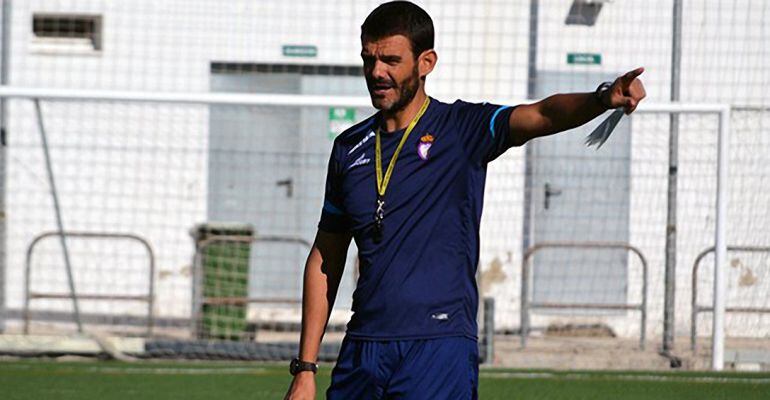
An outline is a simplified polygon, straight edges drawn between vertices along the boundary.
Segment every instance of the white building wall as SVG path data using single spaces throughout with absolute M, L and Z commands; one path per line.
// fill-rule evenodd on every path
M 160 1 L 32 0 L 13 3 L 10 82 L 16 86 L 149 91 L 208 92 L 211 61 L 359 65 L 359 25 L 378 1 L 256 1 L 172 0 Z M 189 268 L 193 245 L 186 229 L 205 220 L 208 117 L 206 107 L 44 102 L 43 107 L 54 154 L 67 229 L 138 231 L 153 243 L 158 261 L 158 314 L 185 317 L 189 312 Z M 428 92 L 440 99 L 520 99 L 526 97 L 529 1 L 420 1 L 435 19 L 439 65 L 428 80 Z M 543 70 L 624 72 L 638 66 L 647 67 L 643 79 L 650 101 L 665 101 L 669 98 L 671 22 L 671 1 L 615 1 L 605 5 L 594 27 L 564 25 L 571 1 L 540 1 L 538 68 Z M 766 105 L 770 58 L 766 25 L 767 5 L 755 0 L 730 7 L 709 7 L 702 3 L 686 3 L 682 84 L 683 100 Z M 517 328 L 523 205 L 523 149 L 513 149 L 490 167 L 482 235 L 481 271 L 484 294 L 496 297 L 498 326 Z M 8 196 L 8 307 L 21 306 L 24 250 L 34 234 L 54 227 L 33 111 L 27 101 L 11 102 Z M 658 335 L 661 329 L 665 225 L 665 187 L 668 117 L 639 116 L 634 119 L 630 239 L 643 250 L 650 263 L 650 332 Z M 696 118 L 682 122 L 682 176 L 677 311 L 677 333 L 688 329 L 690 263 L 700 249 L 712 244 L 715 140 L 716 118 Z M 30 21 L 34 12 L 94 13 L 104 16 L 104 50 L 93 54 L 74 54 L 41 46 L 32 35 Z M 757 124 L 744 126 L 746 141 L 758 141 L 766 147 L 767 113 L 751 114 Z M 287 44 L 317 45 L 319 55 L 311 60 L 283 57 L 280 46 Z M 636 313 L 605 320 L 622 335 L 634 335 L 638 328 Z M 567 65 L 566 53 L 600 53 L 602 65 Z M 764 240 L 742 228 L 733 228 L 731 241 L 758 244 Z M 741 176 L 747 167 L 765 177 L 770 176 L 762 160 L 732 169 L 731 175 Z M 134 173 L 117 181 L 108 166 L 117 159 Z M 759 222 L 748 213 L 736 213 L 737 220 L 751 220 L 755 229 L 770 232 L 769 221 Z M 93 160 L 83 159 L 82 147 L 102 146 L 105 150 Z M 770 198 L 754 196 L 748 201 L 756 206 L 770 203 Z M 147 153 L 135 150 L 149 143 L 159 151 Z M 83 168 L 91 169 L 87 183 L 79 178 Z M 103 218 L 94 219 L 93 208 L 106 211 Z M 49 257 L 60 257 L 53 247 Z M 51 278 L 52 288 L 62 282 Z M 547 324 L 548 317 L 533 322 Z

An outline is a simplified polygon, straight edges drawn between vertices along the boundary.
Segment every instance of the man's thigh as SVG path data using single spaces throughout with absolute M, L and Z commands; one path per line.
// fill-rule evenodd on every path
M 388 351 L 388 342 L 366 341 L 350 339 L 346 337 L 343 341 L 338 359 L 332 373 L 331 384 L 326 393 L 328 400 L 338 400 L 379 399 L 383 398 L 385 385 L 391 374 L 388 366 L 396 364 L 397 360 L 390 359 L 394 354 Z
M 397 341 L 376 341 L 344 340 L 337 363 L 332 373 L 332 382 L 327 392 L 327 399 L 333 400 L 340 399 L 352 400 L 363 399 L 445 399 L 460 400 L 477 398 L 478 374 L 478 346 L 475 340 L 462 337 L 451 337 L 434 339 Z
M 390 399 L 417 400 L 422 399 L 473 400 L 477 399 L 478 378 L 478 345 L 476 341 L 465 337 L 451 337 L 436 339 L 415 341 L 403 354 L 402 364 L 395 370 L 386 388 L 385 398 Z

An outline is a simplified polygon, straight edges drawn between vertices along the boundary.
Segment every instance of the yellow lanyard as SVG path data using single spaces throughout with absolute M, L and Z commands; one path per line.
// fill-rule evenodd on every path
M 376 131 L 375 153 L 377 188 L 380 197 L 384 197 L 387 187 L 396 163 L 399 154 L 408 137 L 420 119 L 426 111 L 431 98 L 427 97 L 417 114 L 409 124 L 404 133 L 399 144 L 394 153 L 388 166 L 388 167 L 383 180 L 382 163 L 381 146 L 380 131 L 379 126 Z

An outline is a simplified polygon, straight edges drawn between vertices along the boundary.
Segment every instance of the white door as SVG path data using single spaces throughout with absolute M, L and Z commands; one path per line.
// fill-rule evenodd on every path
M 560 241 L 601 241 L 628 242 L 629 233 L 630 152 L 631 140 L 629 119 L 624 117 L 606 143 L 598 150 L 584 146 L 585 137 L 610 113 L 606 113 L 582 127 L 550 137 L 539 139 L 533 143 L 532 198 L 531 210 L 533 217 L 533 243 Z M 627 285 L 627 252 L 623 250 L 585 249 L 546 249 L 536 253 L 533 263 L 533 301 L 545 303 L 620 304 L 626 303 Z M 556 93 L 593 91 L 600 82 L 613 79 L 616 75 L 538 71 L 537 98 Z
M 297 237 L 312 243 L 320 216 L 327 167 L 333 136 L 330 131 L 334 111 L 321 107 L 211 106 L 210 113 L 208 220 L 215 221 L 251 223 L 259 236 Z M 333 95 L 366 95 L 366 87 L 359 68 L 261 65 L 251 68 L 231 68 L 213 69 L 211 77 L 211 92 L 228 92 Z M 294 243 L 257 242 L 252 248 L 249 272 L 249 296 L 256 298 L 301 298 L 303 268 L 308 248 Z M 349 262 L 346 274 L 351 278 L 342 280 L 338 296 L 338 306 L 349 306 L 354 287 L 353 270 Z M 359 121 L 371 114 L 370 109 L 357 109 L 350 113 Z

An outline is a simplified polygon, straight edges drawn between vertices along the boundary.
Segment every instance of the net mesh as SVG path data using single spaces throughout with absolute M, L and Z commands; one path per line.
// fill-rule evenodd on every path
M 67 241 L 83 325 L 121 336 L 148 336 L 147 354 L 172 355 L 191 351 L 202 357 L 244 357 L 285 358 L 295 353 L 299 334 L 302 269 L 320 212 L 328 153 L 334 135 L 374 112 L 368 107 L 161 104 L 120 101 L 40 101 L 66 232 L 131 234 L 141 239 L 67 236 Z M 670 114 L 661 112 L 626 116 L 601 150 L 586 149 L 581 142 L 598 120 L 571 133 L 535 141 L 526 148 L 513 148 L 489 166 L 478 278 L 481 296 L 495 299 L 494 325 L 498 334 L 493 362 L 503 365 L 581 367 L 570 355 L 579 348 L 586 366 L 619 367 L 617 353 L 634 351 L 635 368 L 657 368 L 663 361 L 655 354 L 663 334 L 666 215 Z M 9 20 L 9 84 L 17 87 L 193 93 L 197 92 L 367 96 L 359 56 L 359 26 L 376 1 L 159 1 L 14 1 Z M 539 98 L 558 92 L 592 91 L 599 83 L 641 65 L 648 103 L 670 101 L 673 1 L 452 1 L 419 1 L 435 19 L 439 64 L 428 80 L 427 92 L 443 101 Z M 728 245 L 770 247 L 770 197 L 764 189 L 770 176 L 769 96 L 768 2 L 720 0 L 684 3 L 682 26 L 681 102 L 722 103 L 732 106 L 729 182 Z M 25 314 L 30 316 L 29 333 L 64 335 L 74 331 L 72 299 L 38 296 L 27 302 L 26 282 L 31 294 L 68 294 L 69 284 L 58 235 L 47 236 L 33 247 L 26 277 L 28 252 L 35 237 L 57 228 L 35 109 L 29 100 L 8 100 L 6 117 L 4 289 L 5 333 L 23 332 Z M 679 120 L 675 325 L 677 352 L 698 367 L 708 355 L 712 316 L 707 309 L 692 317 L 695 306 L 710 306 L 713 289 L 713 253 L 703 256 L 693 284 L 693 266 L 699 254 L 714 245 L 718 115 L 681 114 Z M 727 313 L 728 348 L 767 349 L 770 332 L 768 250 L 729 250 L 728 307 L 752 309 Z M 646 351 L 639 351 L 640 310 L 619 308 L 643 303 L 643 261 L 628 249 L 544 248 L 531 255 L 528 287 L 531 304 L 559 303 L 572 308 L 532 307 L 528 347 L 520 347 L 523 255 L 533 245 L 554 242 L 624 242 L 639 250 L 647 264 Z M 348 318 L 357 271 L 352 247 L 330 324 L 326 352 L 331 359 Z M 694 352 L 686 346 L 693 326 L 699 343 Z M 581 304 L 606 308 L 574 308 Z

